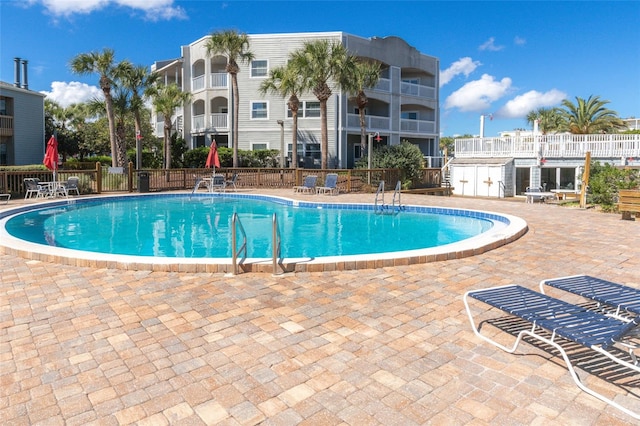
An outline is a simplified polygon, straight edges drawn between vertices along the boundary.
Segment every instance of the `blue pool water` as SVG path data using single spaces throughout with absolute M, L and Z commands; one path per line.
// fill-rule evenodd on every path
M 64 203 L 24 213 L 9 219 L 5 226 L 7 232 L 17 238 L 39 244 L 92 252 L 140 256 L 191 258 L 228 258 L 232 256 L 231 241 L 231 219 L 236 212 L 247 234 L 247 258 L 270 258 L 272 254 L 272 215 L 276 213 L 282 240 L 282 258 L 308 258 L 379 253 L 412 250 L 445 245 L 470 238 L 491 229 L 502 217 L 478 212 L 407 206 L 405 210 L 395 214 L 377 214 L 371 205 L 298 203 L 288 200 L 259 196 L 225 195 L 191 197 L 176 194 L 84 200 L 69 204 Z

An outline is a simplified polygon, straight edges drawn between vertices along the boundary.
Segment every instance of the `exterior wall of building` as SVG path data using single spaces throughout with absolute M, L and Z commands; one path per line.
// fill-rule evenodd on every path
M 252 75 L 252 63 L 239 63 L 238 84 L 239 100 L 232 100 L 231 81 L 220 84 L 227 76 L 225 71 L 226 57 L 207 57 L 205 46 L 208 35 L 182 48 L 182 87 L 193 94 L 192 102 L 174 117 L 176 124 L 182 119 L 182 133 L 190 148 L 207 145 L 215 138 L 219 146 L 233 146 L 230 137 L 232 103 L 238 102 L 239 112 L 238 148 L 246 150 L 266 148 L 280 150 L 283 137 L 285 151 L 289 157 L 293 145 L 292 120 L 287 111 L 287 100 L 276 94 L 261 94 L 258 89 L 272 68 L 285 65 L 290 53 L 302 47 L 306 41 L 326 39 L 343 43 L 352 54 L 381 62 L 386 74 L 377 88 L 366 91 L 370 101 L 367 131 L 379 134 L 383 144 L 397 144 L 406 139 L 419 146 L 425 155 L 439 155 L 439 113 L 438 100 L 439 62 L 436 58 L 424 55 L 397 37 L 367 39 L 338 32 L 318 33 L 264 34 L 249 35 L 250 49 L 254 57 L 253 64 L 267 65 L 262 70 L 263 75 Z M 352 96 L 332 87 L 333 94 L 327 103 L 328 158 L 330 167 L 352 167 L 355 161 L 354 153 L 360 150 L 360 129 Z M 318 101 L 312 93 L 297 94 L 302 105 L 298 120 L 297 138 L 299 157 L 306 167 L 320 167 L 320 118 L 317 110 L 305 109 L 306 104 L 313 107 Z M 176 72 L 175 64 L 165 61 L 156 63 L 152 68 L 169 75 Z M 266 109 L 256 114 L 255 107 L 266 105 Z M 161 125 L 156 125 L 157 136 L 161 136 Z M 411 115 L 411 120 L 402 117 L 403 113 Z M 277 121 L 283 121 L 282 128 Z
M 4 98 L 7 109 L 7 116 L 12 118 L 12 129 L 3 129 L 3 134 L 0 138 L 0 151 L 6 161 L 6 165 L 25 165 L 42 163 L 45 149 L 44 110 L 44 101 L 45 95 L 27 89 L 19 88 L 4 82 L 0 82 L 0 98 Z

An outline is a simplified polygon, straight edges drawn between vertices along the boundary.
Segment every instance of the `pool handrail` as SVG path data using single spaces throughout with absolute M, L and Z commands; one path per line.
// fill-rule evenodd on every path
M 273 267 L 273 275 L 277 275 L 277 269 L 278 261 L 281 257 L 281 244 L 282 240 L 278 225 L 277 217 L 276 213 L 273 213 L 272 226 L 273 253 L 272 259 Z
M 236 275 L 238 274 L 238 255 L 242 252 L 244 252 L 241 262 L 246 259 L 247 251 L 247 240 L 246 233 L 237 213 L 234 213 L 232 217 L 232 254 L 233 274 Z M 242 235 L 243 241 L 241 247 L 237 250 L 237 228 L 239 228 Z

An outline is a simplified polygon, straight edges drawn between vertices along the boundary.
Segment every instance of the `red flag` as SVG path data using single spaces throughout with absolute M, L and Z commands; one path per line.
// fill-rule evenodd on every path
M 218 154 L 217 146 L 215 140 L 213 140 L 210 147 L 210 151 L 207 158 L 205 165 L 205 167 L 209 168 L 210 167 L 215 167 L 220 168 L 220 162 Z
M 48 169 L 52 170 L 56 170 L 58 167 L 58 144 L 55 135 L 52 135 L 48 142 L 43 163 Z

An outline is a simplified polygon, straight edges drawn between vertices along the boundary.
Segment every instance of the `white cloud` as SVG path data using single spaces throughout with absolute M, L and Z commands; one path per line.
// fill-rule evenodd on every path
M 47 98 L 54 101 L 65 108 L 72 104 L 74 104 L 86 102 L 96 98 L 103 99 L 102 91 L 97 87 L 78 82 L 65 82 L 55 81 L 51 83 L 51 92 L 43 91 L 41 93 L 45 94 Z
M 511 87 L 512 81 L 510 78 L 506 77 L 499 81 L 495 80 L 493 76 L 485 74 L 478 80 L 472 81 L 468 83 L 448 96 L 445 102 L 445 109 L 456 108 L 464 112 L 470 111 L 473 112 L 486 112 L 490 109 L 491 103 L 502 97 L 508 92 Z
M 527 40 L 521 37 L 517 36 L 514 39 L 514 44 L 519 45 L 525 45 Z
M 440 73 L 440 87 L 448 83 L 456 76 L 460 74 L 464 74 L 467 78 L 478 66 L 483 65 L 478 61 L 474 61 L 469 57 L 463 57 L 456 61 L 457 62 L 452 63 L 450 67 Z
M 552 107 L 558 105 L 561 101 L 567 97 L 566 93 L 556 89 L 543 93 L 533 90 L 521 95 L 519 95 L 506 103 L 495 115 L 506 118 L 524 118 L 530 111 L 535 110 L 541 107 Z
M 32 5 L 37 3 L 41 3 L 49 13 L 55 16 L 61 16 L 68 17 L 75 14 L 89 14 L 107 7 L 116 6 L 124 7 L 144 12 L 147 19 L 156 20 L 184 19 L 186 14 L 183 8 L 173 5 L 174 0 L 27 0 L 28 5 Z
M 479 50 L 482 51 L 486 50 L 491 51 L 499 51 L 505 48 L 503 47 L 505 46 L 495 45 L 495 39 L 494 37 L 490 37 L 486 42 L 479 46 Z

